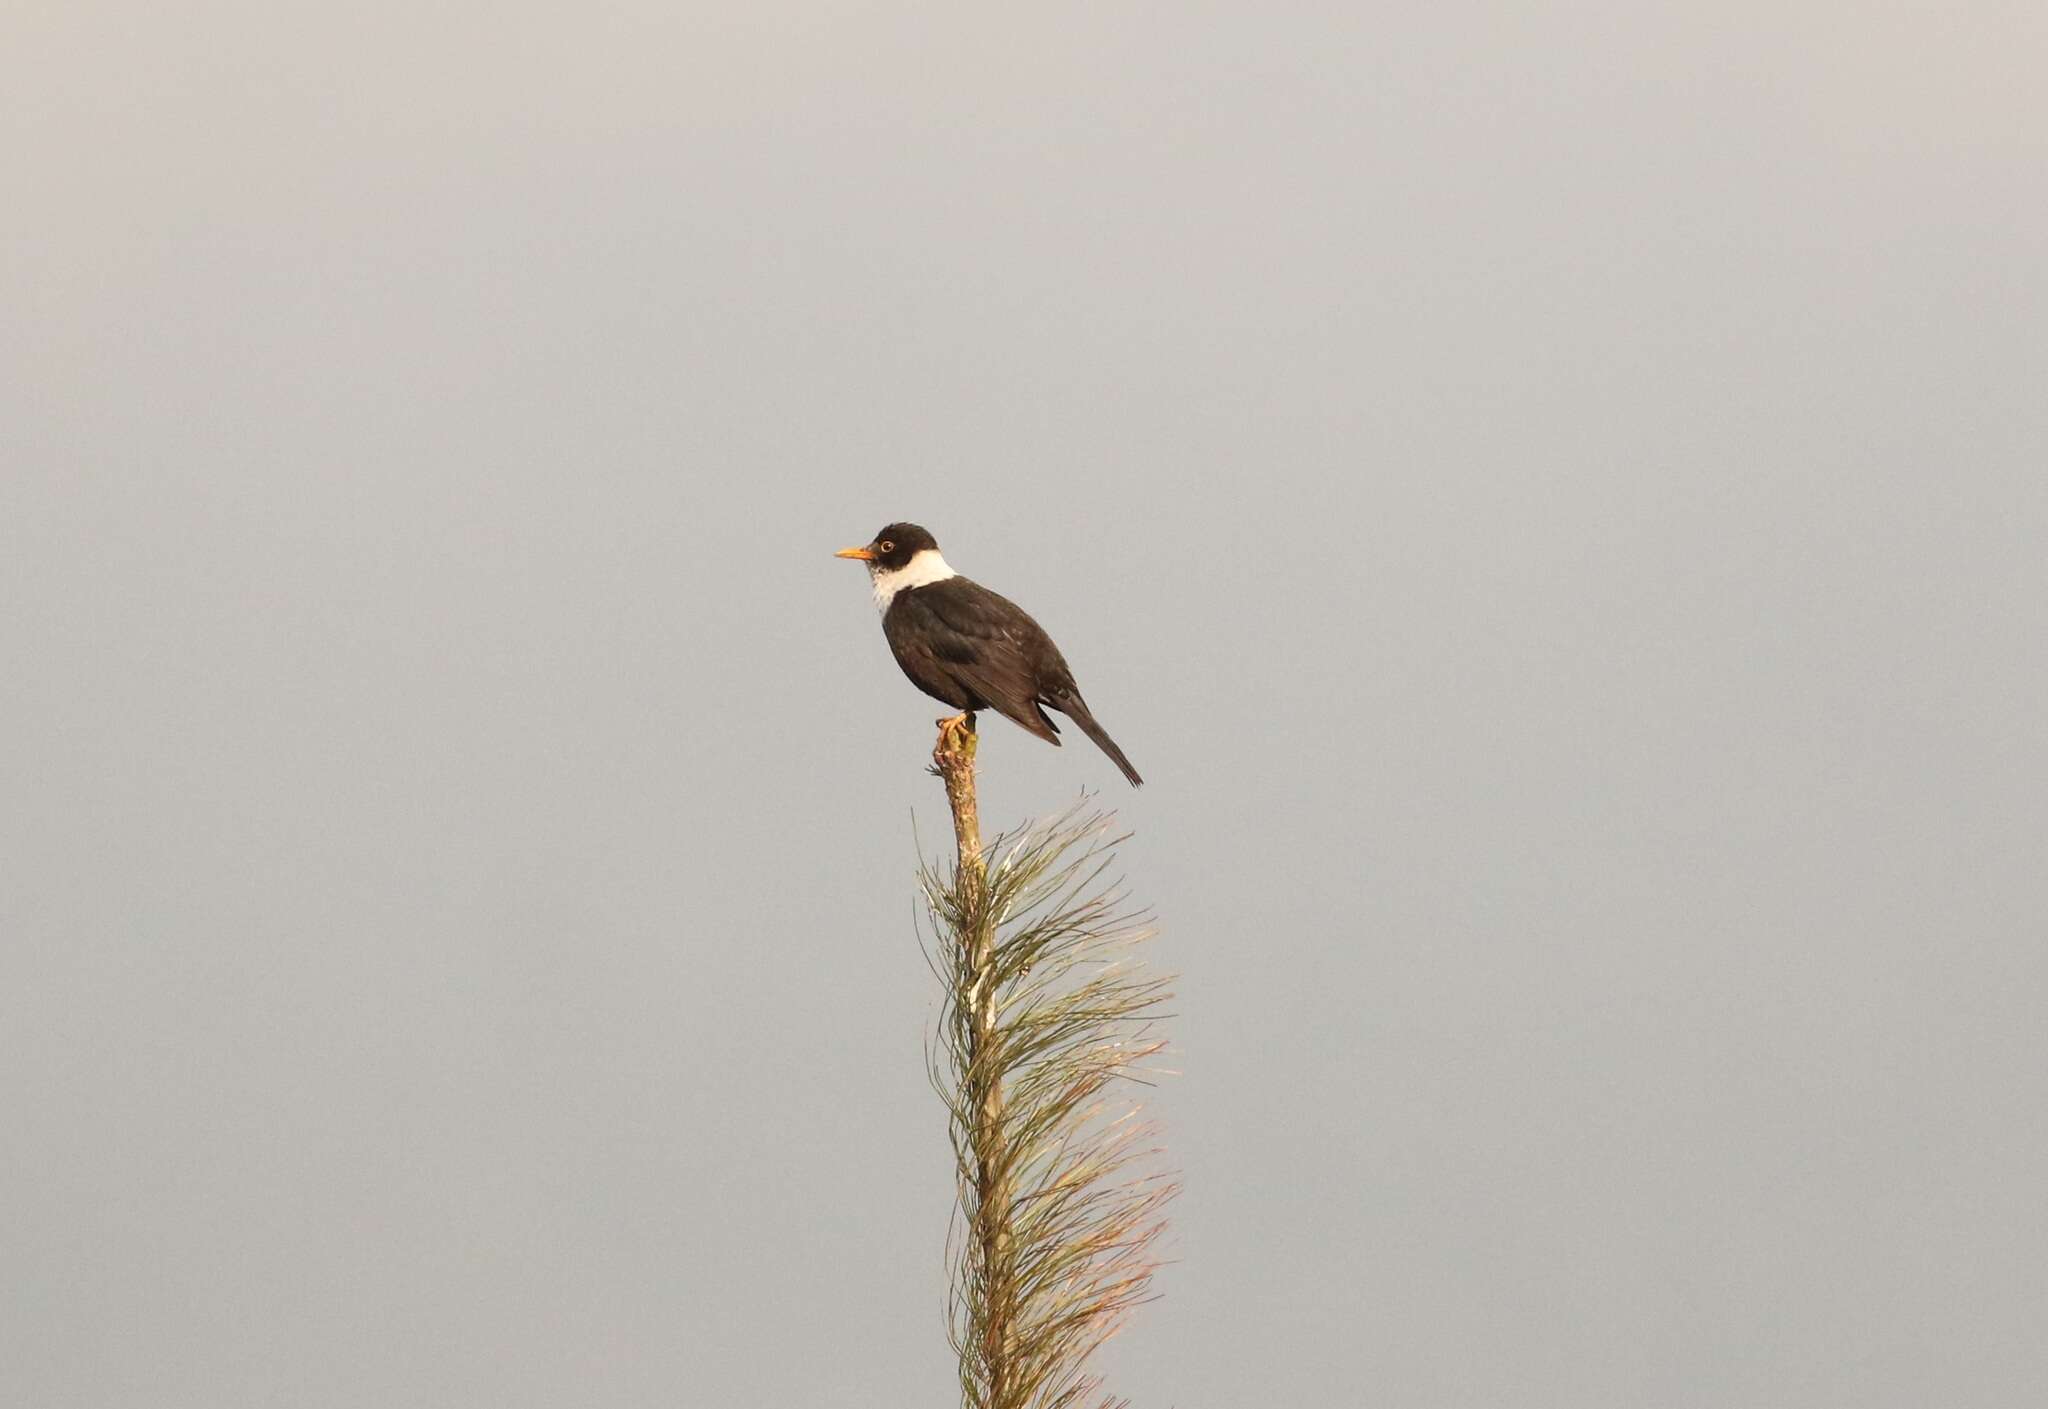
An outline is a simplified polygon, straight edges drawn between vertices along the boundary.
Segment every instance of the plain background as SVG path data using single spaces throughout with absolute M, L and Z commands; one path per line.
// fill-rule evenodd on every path
M 1113 1386 L 1148 1406 L 2014 1406 L 2048 1398 L 2048 1041 L 2043 1038 L 2048 649 L 2048 11 L 2037 3 L 1125 4 L 26 4 L 0 19 L 0 770 L 0 1402 L 33 1407 L 945 1405 L 954 1391 L 941 1329 L 948 1156 L 920 1052 L 935 993 L 913 937 L 913 830 L 943 836 L 941 789 L 922 772 L 936 713 L 889 662 L 859 570 L 828 555 L 902 516 L 1045 621 L 1150 786 L 1131 794 L 1085 742 L 1056 752 L 993 720 L 984 745 L 986 815 L 1013 824 L 1095 789 L 1136 832 L 1124 860 L 1180 982 L 1177 1079 L 1157 1101 L 1187 1185 L 1159 1302 L 1105 1358 Z

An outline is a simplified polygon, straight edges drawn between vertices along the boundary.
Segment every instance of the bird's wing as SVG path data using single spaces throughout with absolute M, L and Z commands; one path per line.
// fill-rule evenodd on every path
M 1048 667 L 1058 683 L 1067 681 L 1067 669 L 1057 650 L 1036 623 L 1004 599 L 982 587 L 956 579 L 960 589 L 951 591 L 920 590 L 906 595 L 900 607 L 918 612 L 918 635 L 934 669 L 944 672 L 972 695 L 1034 735 L 1058 745 L 1057 728 L 1038 706 L 1042 687 L 1050 682 L 1040 678 Z

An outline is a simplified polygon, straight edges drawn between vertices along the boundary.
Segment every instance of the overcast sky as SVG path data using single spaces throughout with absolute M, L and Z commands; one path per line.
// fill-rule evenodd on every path
M 945 835 L 927 700 L 890 663 L 860 569 L 829 554 L 902 517 L 1045 622 L 1149 786 L 1134 794 L 1085 742 L 1056 751 L 993 718 L 984 728 L 984 817 L 1011 826 L 1096 788 L 1136 833 L 1123 858 L 1179 983 L 1176 1079 L 1155 1103 L 1186 1183 L 1162 1291 L 1105 1363 L 1141 1406 L 1985 1406 L 2048 1400 L 2048 732 L 2048 9 L 2024 3 L 1138 4 L 26 4 L 0 27 L 0 1401 L 43 1409 L 944 1406 L 955 1394 L 942 1323 L 950 1157 L 921 1052 L 937 996 L 913 935 L 915 836 Z

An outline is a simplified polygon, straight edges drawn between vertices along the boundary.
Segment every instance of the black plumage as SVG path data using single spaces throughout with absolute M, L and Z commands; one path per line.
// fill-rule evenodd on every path
M 887 594 L 882 626 L 892 653 L 907 677 L 925 693 L 969 715 L 991 708 L 1038 737 L 1059 746 L 1058 728 L 1045 710 L 1055 710 L 1071 719 L 1118 767 L 1133 787 L 1143 783 L 1139 774 L 1089 710 L 1060 651 L 1040 625 L 1014 603 L 987 588 L 949 570 L 929 533 L 916 525 L 901 523 L 887 525 L 870 544 L 840 554 L 867 561 L 879 598 Z

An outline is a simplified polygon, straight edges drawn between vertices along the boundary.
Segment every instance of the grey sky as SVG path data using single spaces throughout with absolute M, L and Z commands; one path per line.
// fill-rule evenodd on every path
M 1097 787 L 1137 832 L 1125 860 L 1181 982 L 1178 1080 L 1156 1102 L 1188 1185 L 1159 1302 L 1109 1356 L 1115 1386 L 1147 1406 L 2015 1406 L 2048 1396 L 2048 1045 L 2044 1045 L 2048 477 L 2048 11 L 1973 4 L 442 6 L 15 4 L 0 21 L 0 1119 L 0 1402 L 56 1409 L 276 1406 L 944 1405 L 952 1388 L 942 1331 L 947 1149 L 919 1049 L 935 993 L 912 936 L 912 815 L 937 839 L 944 800 L 922 767 L 936 710 L 890 664 L 859 570 L 828 555 L 902 516 L 1045 621 L 1150 786 L 1131 794 L 1085 742 L 1056 752 L 993 720 L 983 750 L 985 816 L 1012 824 Z

